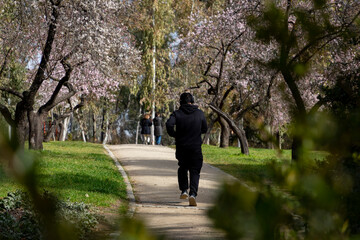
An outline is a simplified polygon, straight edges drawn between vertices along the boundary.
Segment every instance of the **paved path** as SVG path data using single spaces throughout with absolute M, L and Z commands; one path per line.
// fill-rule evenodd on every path
M 229 181 L 234 180 L 234 178 L 218 169 L 206 164 L 203 166 L 200 179 L 199 190 L 197 199 L 198 207 L 188 207 L 188 200 L 179 200 L 180 191 L 178 190 L 177 177 L 177 161 L 175 158 L 175 151 L 171 148 L 160 146 L 130 145 L 113 145 L 108 147 L 111 151 L 120 162 L 123 167 L 128 174 L 133 187 L 136 200 L 136 211 L 135 216 L 144 219 L 147 226 L 156 233 L 164 235 L 169 239 L 223 239 L 223 234 L 219 231 L 212 228 L 210 220 L 206 216 L 207 209 L 211 206 L 216 194 L 218 186 L 225 180 Z

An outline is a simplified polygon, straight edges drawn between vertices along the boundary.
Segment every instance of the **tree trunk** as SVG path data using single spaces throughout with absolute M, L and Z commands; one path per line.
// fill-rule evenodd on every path
M 211 120 L 208 126 L 208 129 L 203 139 L 203 144 L 207 144 L 208 145 L 210 141 L 210 134 L 214 125 L 218 120 L 218 118 L 216 119 L 211 119 L 210 117 Z
M 62 123 L 61 133 L 60 136 L 59 141 L 65 141 L 67 136 L 69 121 L 70 121 L 70 117 L 66 117 L 66 119 L 65 117 Z
M 280 128 L 279 127 L 278 134 L 278 142 L 279 148 L 281 151 L 282 147 L 282 132 Z
M 292 161 L 299 161 L 302 157 L 302 139 L 298 137 L 294 136 L 293 138 L 292 147 Z
M 24 116 L 24 118 L 18 120 L 16 123 L 15 130 L 14 128 L 16 138 L 12 139 L 12 142 L 17 142 L 18 145 L 22 150 L 24 147 L 28 131 L 28 121 L 27 116 Z
M 141 109 L 141 105 L 140 103 L 139 110 L 139 119 L 137 123 L 136 134 L 135 140 L 135 144 L 138 144 L 139 133 L 140 127 L 140 123 Z
M 203 144 L 207 144 L 208 145 L 210 141 L 210 134 L 212 130 L 213 124 L 209 124 L 208 129 L 203 139 Z
M 219 121 L 221 128 L 221 135 L 220 146 L 221 148 L 225 148 L 229 147 L 230 130 L 229 125 L 224 118 L 220 117 L 219 116 Z
M 304 142 L 304 138 L 303 135 L 300 135 L 295 133 L 292 137 L 292 161 L 298 162 L 303 160 L 304 158 L 304 150 L 303 146 Z M 302 127 L 300 128 L 304 128 L 305 127 L 307 123 L 306 118 L 306 113 L 304 113 L 300 111 L 298 111 L 294 118 L 295 118 L 294 125 L 297 128 Z
M 109 134 L 110 129 L 109 118 L 106 118 L 106 122 L 105 131 L 104 138 L 102 142 L 103 144 L 107 144 L 107 143 L 109 139 L 110 133 Z
M 55 133 L 56 129 L 58 126 L 59 125 L 55 125 L 55 126 L 52 133 L 51 134 L 51 135 L 49 139 L 50 142 L 50 138 L 52 137 L 54 142 L 55 140 L 56 142 L 56 138 Z M 54 121 L 54 117 L 53 108 L 51 111 L 51 121 L 53 122 Z
M 49 128 L 47 133 L 45 137 L 44 138 L 44 142 L 49 142 L 52 137 L 56 138 L 54 137 L 55 131 L 55 130 L 58 126 L 58 122 L 57 120 L 53 120 L 50 128 Z
M 82 136 L 83 142 L 87 142 L 86 137 L 85 131 L 83 130 L 81 130 L 81 134 Z
M 82 135 L 83 142 L 87 142 L 86 137 L 85 131 L 84 128 L 84 121 L 82 121 L 77 113 L 74 114 L 76 115 L 74 115 L 79 124 L 79 126 L 81 133 L 81 137 Z M 80 112 L 81 114 L 81 109 L 79 110 Z
M 23 149 L 25 144 L 26 138 L 28 131 L 28 120 L 26 108 L 25 103 L 24 101 L 20 101 L 17 105 L 16 107 L 15 116 L 15 124 L 14 128 L 15 136 L 12 140 L 13 143 L 17 145 L 21 148 Z
M 248 148 L 248 140 L 247 142 L 246 134 L 244 128 L 243 122 L 243 118 L 242 117 L 239 125 L 239 128 L 242 134 L 241 135 L 241 140 L 238 135 L 238 147 L 239 147 L 243 149 L 248 152 L 249 151 Z
M 244 154 L 249 155 L 249 151 L 248 144 L 244 130 L 240 129 L 230 117 L 225 113 L 213 105 L 210 104 L 209 107 L 217 113 L 222 117 L 223 117 L 240 140 L 241 144 L 241 152 Z
M 41 150 L 43 149 L 44 131 L 43 126 L 45 114 L 37 114 L 39 113 L 33 111 L 29 111 L 28 113 L 29 127 L 29 147 L 30 149 Z
M 93 129 L 93 142 L 95 143 L 97 140 L 96 136 L 97 132 L 96 119 L 96 115 L 94 111 L 92 115 Z
M 220 147 L 218 146 L 220 146 L 221 138 L 221 129 L 220 129 L 217 136 L 217 142 L 216 146 Z
M 274 144 L 273 140 L 271 140 L 269 141 L 268 142 L 268 148 L 270 149 L 274 149 Z M 273 127 L 274 126 L 270 125 L 270 130 L 269 128 L 270 132 L 270 136 L 273 136 L 274 130 L 273 132 Z M 272 137 L 270 138 L 272 139 Z
M 106 109 L 107 108 L 103 107 L 102 115 L 101 130 L 101 142 L 105 143 L 104 142 L 105 138 L 107 134 L 107 132 L 108 120 L 106 118 Z M 107 121 L 107 122 L 106 127 L 105 125 L 105 121 Z
M 152 63 L 153 67 L 152 89 L 153 100 L 152 98 L 152 107 L 151 120 L 155 118 L 155 107 L 156 79 L 156 39 L 155 35 L 156 33 L 154 30 L 153 35 L 153 43 L 152 41 L 153 47 Z M 153 123 L 151 126 L 151 144 L 154 145 L 155 145 L 155 137 L 154 133 L 155 127 Z M 155 16 L 156 9 L 155 5 L 155 1 L 154 3 L 153 8 L 153 14 L 152 18 L 153 28 L 156 29 Z

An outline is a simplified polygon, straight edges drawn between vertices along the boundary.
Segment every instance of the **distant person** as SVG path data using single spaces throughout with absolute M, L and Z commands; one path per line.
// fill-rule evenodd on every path
M 146 113 L 141 121 L 141 133 L 143 138 L 144 144 L 150 144 L 151 138 L 151 129 L 152 123 L 150 119 L 150 115 Z
M 196 200 L 201 170 L 203 162 L 203 157 L 201 147 L 202 142 L 201 135 L 202 133 L 206 133 L 207 129 L 207 123 L 203 112 L 195 105 L 193 96 L 190 93 L 186 92 L 180 95 L 180 108 L 172 113 L 166 124 L 166 128 L 169 135 L 175 138 L 176 150 L 176 157 L 178 161 L 179 168 L 178 169 L 178 180 L 179 188 L 181 192 L 180 199 L 189 199 L 189 206 L 197 206 Z M 188 171 L 190 174 L 190 191 L 188 194 L 189 184 Z
M 160 145 L 161 143 L 161 139 L 163 132 L 162 123 L 162 119 L 160 115 L 160 113 L 156 113 L 156 117 L 153 120 L 154 127 L 155 143 L 156 145 Z

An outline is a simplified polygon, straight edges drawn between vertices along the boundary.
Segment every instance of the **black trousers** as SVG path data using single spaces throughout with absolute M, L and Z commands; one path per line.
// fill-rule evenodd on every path
M 176 152 L 176 157 L 178 160 L 179 169 L 178 167 L 178 178 L 179 190 L 184 191 L 190 189 L 189 195 L 197 196 L 200 174 L 203 162 L 203 157 L 201 151 L 201 147 L 193 149 L 185 148 L 181 148 L 177 147 Z

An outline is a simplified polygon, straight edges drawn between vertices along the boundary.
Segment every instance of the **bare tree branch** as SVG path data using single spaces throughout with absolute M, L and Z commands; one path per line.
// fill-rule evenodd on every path
M 237 117 L 240 118 L 242 118 L 246 112 L 250 111 L 250 110 L 254 109 L 260 105 L 261 100 L 260 100 L 256 102 L 243 109 L 238 113 L 237 112 Z
M 324 104 L 328 102 L 328 100 L 324 98 L 319 98 L 321 99 L 317 102 L 316 102 L 314 106 L 310 109 L 309 114 L 313 114 L 318 111 L 320 107 L 324 105 Z
M 209 104 L 209 107 L 220 116 L 224 119 L 226 120 L 230 127 L 241 141 L 241 149 L 243 154 L 249 155 L 249 150 L 248 148 L 247 141 L 245 141 L 246 137 L 244 131 L 238 127 L 228 114 L 227 114 L 213 104 Z
M 9 125 L 14 126 L 15 126 L 15 122 L 12 118 L 11 113 L 8 108 L 4 105 L 0 104 L 0 111 Z
M 338 34 L 342 33 L 344 30 L 348 29 L 349 26 L 354 23 L 354 22 L 360 15 L 360 10 L 353 18 L 349 23 L 344 26 L 343 26 L 337 31 L 329 33 L 319 37 L 316 39 L 310 42 L 299 51 L 289 62 L 289 64 L 291 64 L 301 57 L 303 53 L 304 53 L 320 41 L 330 37 L 330 41 L 328 40 L 326 43 L 330 42 L 332 40 L 338 37 Z M 323 44 L 322 47 L 317 50 L 318 51 L 322 48 L 326 46 L 326 44 Z
M 234 38 L 226 45 L 225 52 L 228 52 L 233 43 L 241 37 L 245 32 L 244 30 L 243 32 L 242 32 Z
M 65 58 L 61 60 L 61 62 L 66 72 L 65 71 L 65 76 L 63 76 L 61 80 L 58 83 L 51 97 L 48 102 L 41 107 L 39 109 L 39 113 L 45 112 L 49 111 L 58 104 L 64 101 L 73 96 L 76 92 L 73 87 L 68 81 L 69 81 L 72 70 L 73 70 L 71 66 L 67 63 Z M 61 89 L 64 85 L 65 86 L 69 89 L 69 93 L 59 98 L 58 97 L 58 93 L 59 95 Z
M 13 95 L 20 98 L 21 99 L 23 99 L 23 95 L 21 93 L 7 87 L 0 87 L 0 91 L 3 91 Z
M 48 33 L 43 52 L 41 60 L 37 71 L 34 79 L 29 89 L 29 98 L 27 99 L 28 105 L 32 106 L 34 103 L 35 97 L 45 78 L 45 71 L 50 58 L 50 55 L 52 50 L 52 46 L 55 39 L 56 30 L 57 26 L 57 21 L 59 17 L 59 11 L 58 7 L 61 2 L 61 0 L 51 0 L 52 5 L 52 18 L 49 26 Z
M 219 79 L 218 78 L 220 77 L 218 75 L 208 74 L 207 76 L 211 78 Z
M 202 87 L 200 85 L 204 83 L 206 83 L 211 87 L 209 88 L 213 88 L 213 87 L 210 82 L 205 79 L 201 81 L 195 84 L 197 85 L 195 87 L 191 87 L 187 89 L 196 89 Z
M 6 54 L 4 58 L 4 61 L 1 67 L 0 72 L 0 76 L 2 75 L 7 65 L 8 56 L 9 56 L 12 51 L 12 47 L 11 49 L 10 47 Z
M 231 92 L 234 88 L 233 84 L 232 86 L 231 86 L 228 88 L 223 96 L 223 97 L 219 105 L 219 107 L 221 110 L 224 104 L 226 99 Z

